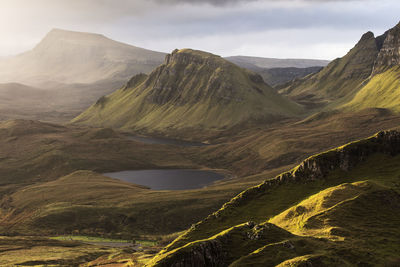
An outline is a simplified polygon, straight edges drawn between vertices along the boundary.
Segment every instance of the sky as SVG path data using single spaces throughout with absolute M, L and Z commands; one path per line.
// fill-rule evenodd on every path
M 400 22 L 400 0 L 394 0 L 0 0 L 0 56 L 14 55 L 31 49 L 53 28 L 87 32 L 101 33 L 112 39 L 156 51 L 169 52 L 176 48 L 190 48 L 203 50 L 224 56 L 241 55 L 282 58 L 303 58 L 332 59 L 343 56 L 360 38 L 362 34 L 370 30 L 378 35 Z

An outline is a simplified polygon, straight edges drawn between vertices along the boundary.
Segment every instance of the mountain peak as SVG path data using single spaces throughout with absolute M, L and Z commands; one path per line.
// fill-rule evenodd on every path
M 165 64 L 169 64 L 171 62 L 176 62 L 185 63 L 190 62 L 199 63 L 204 62 L 204 60 L 210 59 L 212 58 L 217 60 L 220 59 L 220 62 L 225 62 L 220 56 L 206 52 L 198 50 L 195 50 L 186 48 L 184 49 L 176 49 L 166 56 Z
M 364 34 L 362 36 L 360 40 L 360 42 L 363 41 L 375 38 L 374 33 L 370 31 L 369 31 Z
M 100 34 L 83 32 L 73 31 L 56 28 L 54 28 L 46 34 L 46 35 L 41 42 L 41 43 L 51 41 L 60 41 L 73 40 L 86 41 L 90 40 L 94 41 L 105 40 L 109 40 L 108 38 L 103 35 Z
M 394 27 L 392 28 L 383 35 L 383 39 L 382 46 L 378 55 L 374 69 L 374 74 L 380 73 L 392 67 L 400 64 L 400 22 Z

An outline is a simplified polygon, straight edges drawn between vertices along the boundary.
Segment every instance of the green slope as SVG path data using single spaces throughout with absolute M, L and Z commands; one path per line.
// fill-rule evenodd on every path
M 379 51 L 377 39 L 372 32 L 365 33 L 358 43 L 344 57 L 334 60 L 327 66 L 317 73 L 295 81 L 281 88 L 281 92 L 302 103 L 307 104 L 318 102 L 325 104 L 325 105 L 356 92 L 362 85 L 363 81 L 369 77 L 373 69 L 374 63 Z
M 382 73 L 374 75 L 371 79 L 349 102 L 345 104 L 340 107 L 351 111 L 358 111 L 367 108 L 384 108 L 389 109 L 396 112 L 400 112 L 400 68 L 396 66 Z
M 399 162 L 400 158 L 400 133 L 393 131 L 380 133 L 370 138 L 352 143 L 309 158 L 291 171 L 280 175 L 259 185 L 243 192 L 224 205 L 221 209 L 194 226 L 163 250 L 150 264 L 156 266 L 172 266 L 179 262 L 192 263 L 194 253 L 199 258 L 213 259 L 219 255 L 234 255 L 234 259 L 227 257 L 222 263 L 208 266 L 274 266 L 280 263 L 284 266 L 297 266 L 308 262 L 320 266 L 343 266 L 369 263 L 375 265 L 391 264 L 399 260 L 397 252 L 399 248 L 400 234 L 398 227 L 399 219 L 397 215 L 400 210 Z M 257 230 L 271 223 L 290 232 L 280 232 L 279 237 L 274 241 L 259 239 L 253 240 L 250 233 L 254 230 L 243 229 L 241 234 L 224 246 L 224 242 L 233 238 L 230 232 L 250 224 Z M 290 242 L 284 246 L 278 242 Z M 309 242 L 315 242 L 312 247 Z
M 300 112 L 301 108 L 296 104 L 277 94 L 272 88 L 265 84 L 259 75 L 239 67 L 218 56 L 204 52 L 185 49 L 175 51 L 166 57 L 165 63 L 156 69 L 146 78 L 142 75 L 132 80 L 123 88 L 108 96 L 102 98 L 94 105 L 77 117 L 72 122 L 89 125 L 114 127 L 127 130 L 140 129 L 145 129 L 153 132 L 157 131 L 164 132 L 192 128 L 204 130 L 229 128 L 235 125 L 257 121 L 269 121 L 284 117 L 291 117 Z

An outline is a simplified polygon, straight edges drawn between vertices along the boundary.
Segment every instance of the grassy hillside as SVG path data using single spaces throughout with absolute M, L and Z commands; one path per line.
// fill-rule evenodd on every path
M 352 100 L 340 107 L 346 110 L 356 111 L 367 108 L 377 107 L 378 108 L 385 108 L 396 112 L 400 112 L 400 68 L 397 66 L 383 72 L 375 75 L 374 75 L 368 83 L 356 94 Z
M 299 106 L 280 96 L 271 88 L 265 84 L 260 76 L 252 72 L 242 69 L 218 56 L 199 51 L 186 49 L 177 51 L 168 56 L 164 64 L 152 72 L 147 78 L 136 83 L 130 83 L 125 87 L 108 96 L 101 98 L 98 102 L 76 118 L 72 122 L 89 125 L 113 127 L 126 130 L 143 129 L 154 132 L 164 132 L 194 128 L 202 131 L 219 130 L 232 127 L 239 124 L 248 124 L 258 121 L 270 121 L 285 117 L 291 117 L 296 115 L 302 110 Z
M 178 262 L 191 263 L 198 259 L 208 260 L 212 266 L 246 266 L 257 262 L 273 266 L 279 263 L 290 266 L 308 262 L 319 266 L 364 264 L 369 262 L 375 264 L 394 264 L 399 261 L 397 252 L 400 236 L 398 229 L 398 219 L 396 214 L 400 208 L 400 198 L 399 175 L 400 133 L 391 131 L 380 133 L 370 138 L 346 145 L 309 158 L 291 171 L 278 176 L 243 192 L 224 205 L 221 209 L 194 226 L 172 243 L 155 258 L 150 265 L 159 266 L 173 266 Z M 275 240 L 265 240 L 263 234 L 276 227 L 269 222 L 286 229 L 289 233 L 281 230 Z M 313 247 L 309 242 L 321 242 Z M 364 221 L 359 218 L 369 218 Z M 215 259 L 222 260 L 216 263 Z
M 299 102 L 314 107 L 318 104 L 326 105 L 330 103 L 352 95 L 362 86 L 364 81 L 369 77 L 372 72 L 375 61 L 379 51 L 377 40 L 372 32 L 365 33 L 358 43 L 344 57 L 336 59 L 318 73 L 307 76 L 281 87 L 281 92 L 288 95 Z

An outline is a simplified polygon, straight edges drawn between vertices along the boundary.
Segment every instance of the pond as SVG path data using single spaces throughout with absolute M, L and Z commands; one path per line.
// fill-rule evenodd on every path
M 156 170 L 138 170 L 104 173 L 103 175 L 124 181 L 148 187 L 154 190 L 182 190 L 202 188 L 213 183 L 213 182 L 224 179 L 224 175 L 213 171 L 186 169 L 158 169 Z
M 174 139 L 165 138 L 157 137 L 150 137 L 140 136 L 130 135 L 126 135 L 128 139 L 148 144 L 161 144 L 172 145 L 188 147 L 201 146 L 206 146 L 209 145 L 204 143 L 198 142 L 192 142 Z

